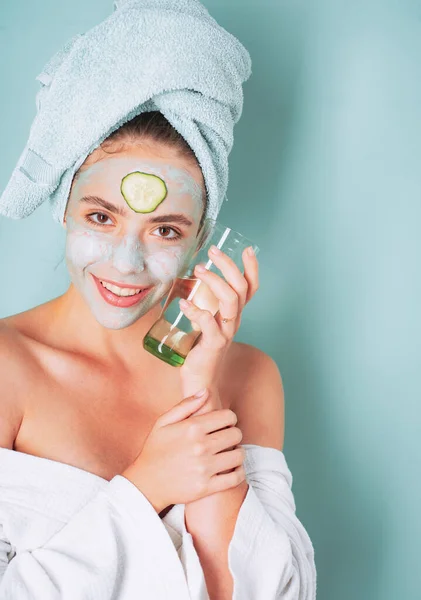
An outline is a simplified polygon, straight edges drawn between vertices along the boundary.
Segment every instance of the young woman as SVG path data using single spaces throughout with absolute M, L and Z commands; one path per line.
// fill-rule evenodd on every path
M 200 169 L 187 145 L 161 114 L 148 113 L 138 116 L 118 130 L 85 161 L 74 180 L 65 214 L 66 259 L 72 283 L 63 296 L 1 321 L 1 368 L 0 478 L 6 505 L 17 504 L 11 514 L 3 510 L 4 544 L 8 544 L 0 597 L 36 598 L 35 585 L 45 589 L 45 580 L 62 595 L 39 595 L 44 598 L 132 598 L 124 594 L 125 576 L 110 575 L 118 595 L 95 595 L 96 579 L 112 563 L 130 572 L 132 557 L 125 557 L 124 544 L 128 533 L 111 527 L 108 521 L 91 524 L 93 537 L 86 550 L 80 549 L 90 537 L 88 522 L 75 526 L 74 533 L 55 550 L 61 558 L 48 564 L 44 541 L 60 534 L 64 522 L 71 520 L 87 499 L 75 498 L 59 519 L 55 505 L 67 502 L 75 473 L 78 487 L 88 481 L 106 483 L 124 478 L 134 487 L 129 491 L 136 503 L 136 489 L 161 518 L 170 518 L 173 509 L 185 503 L 185 515 L 178 534 L 192 541 L 206 584 L 197 596 L 219 599 L 232 598 L 234 581 L 227 561 L 230 543 L 238 597 L 243 599 L 240 574 L 246 568 L 231 543 L 238 515 L 249 489 L 244 468 L 245 443 L 268 451 L 267 466 L 283 448 L 284 420 L 282 381 L 276 364 L 268 355 L 250 345 L 232 342 L 241 320 L 242 309 L 258 289 L 258 259 L 244 251 L 244 275 L 225 254 L 211 256 L 227 280 L 209 272 L 196 275 L 208 284 L 219 299 L 219 313 L 215 316 L 194 306 L 184 308 L 186 316 L 200 326 L 203 334 L 181 368 L 173 368 L 142 349 L 142 339 L 160 313 L 160 302 L 172 283 L 165 272 L 176 245 L 192 243 L 202 222 L 205 197 Z M 266 553 L 289 546 L 284 530 L 277 530 L 273 522 L 273 529 L 260 553 L 265 562 L 255 572 L 256 598 L 311 598 L 297 592 L 304 585 L 299 572 L 294 572 L 291 550 L 268 565 Z M 122 177 L 135 170 L 162 176 L 168 187 L 168 196 L 152 213 L 140 214 L 130 209 L 120 191 Z M 246 555 L 257 534 L 251 521 L 248 532 L 238 529 L 236 543 Z M 285 591 L 275 596 L 263 596 L 267 580 L 279 584 L 284 579 Z M 99 558 L 101 541 L 123 545 L 123 550 Z M 53 511 L 46 538 L 35 531 L 47 526 L 37 513 Z M 309 549 L 306 533 L 290 508 L 289 517 L 302 532 L 302 547 Z M 34 518 L 34 532 L 21 534 L 23 518 Z M 15 580 L 28 589 L 20 595 L 10 596 Z M 195 401 L 190 397 L 204 387 L 208 393 Z M 261 505 L 258 512 L 242 518 L 262 520 Z M 24 514 L 31 505 L 38 516 Z M 158 543 L 158 555 L 165 556 L 165 548 Z M 27 566 L 29 552 L 37 566 Z M 280 492 L 274 488 L 272 503 Z M 145 575 L 139 574 L 138 587 Z
M 251 252 L 243 251 L 244 275 L 224 252 L 210 255 L 224 276 L 196 270 L 195 275 L 210 287 L 220 303 L 216 316 L 194 305 L 180 306 L 185 314 L 203 333 L 181 368 L 171 367 L 143 349 L 143 338 L 160 314 L 163 300 L 203 225 L 208 199 L 203 171 L 191 147 L 159 111 L 145 111 L 120 126 L 87 157 L 73 178 L 63 221 L 66 237 L 66 261 L 72 284 L 62 296 L 0 321 L 0 594 L 1 600 L 133 600 L 137 598 L 195 600 L 315 600 L 314 547 L 296 515 L 291 475 L 282 452 L 284 433 L 284 403 L 281 376 L 274 359 L 250 345 L 233 342 L 244 308 L 258 290 L 258 260 Z M 167 195 L 150 213 L 135 212 L 120 190 L 126 176 L 138 170 L 164 181 Z M 41 189 L 49 177 L 33 151 L 23 169 L 36 168 Z M 221 35 L 211 22 L 210 35 Z M 199 11 L 199 3 L 191 2 L 192 11 Z M 137 3 L 125 2 L 128 12 Z

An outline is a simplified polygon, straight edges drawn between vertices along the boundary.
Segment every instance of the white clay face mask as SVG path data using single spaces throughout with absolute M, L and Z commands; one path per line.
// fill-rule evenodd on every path
M 84 298 L 98 322 L 109 329 L 121 329 L 129 326 L 146 313 L 162 299 L 169 290 L 173 282 L 188 261 L 196 244 L 196 233 L 203 209 L 202 188 L 186 170 L 159 160 L 143 159 L 131 156 L 112 156 L 89 167 L 81 173 L 72 190 L 66 216 L 67 237 L 66 242 L 66 262 L 72 282 Z M 191 222 L 191 226 L 171 222 L 149 223 L 148 218 L 173 213 L 184 215 Z M 124 214 L 115 214 L 99 206 L 83 200 L 87 196 L 101 197 Z M 170 231 L 168 237 L 161 234 L 163 229 Z

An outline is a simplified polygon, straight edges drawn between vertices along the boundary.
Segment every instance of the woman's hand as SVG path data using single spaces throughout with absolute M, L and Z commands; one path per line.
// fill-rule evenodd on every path
M 196 265 L 195 276 L 208 286 L 219 302 L 219 310 L 214 317 L 210 311 L 201 309 L 191 303 L 185 305 L 180 300 L 180 307 L 185 316 L 200 328 L 202 333 L 198 343 L 191 349 L 180 371 L 183 397 L 195 393 L 200 389 L 206 387 L 213 391 L 212 398 L 214 408 L 222 408 L 217 391 L 218 379 L 222 362 L 231 343 L 240 326 L 242 311 L 244 307 L 254 295 L 259 286 L 258 275 L 258 261 L 253 252 L 249 254 L 247 249 L 243 250 L 242 258 L 244 266 L 244 276 L 231 258 L 220 250 L 215 253 L 210 249 L 208 255 L 224 276 L 225 280 L 217 274 L 206 269 L 203 273 Z M 227 321 L 223 322 L 224 317 Z
M 242 433 L 236 426 L 237 418 L 234 412 L 229 409 L 215 410 L 199 416 L 195 413 L 205 402 L 209 394 L 208 390 L 203 396 L 186 398 L 159 417 L 150 432 L 138 457 L 122 474 L 134 484 L 146 497 L 158 513 L 171 504 L 190 503 L 217 492 L 235 487 L 245 480 L 245 472 L 242 466 L 245 454 L 244 448 L 235 448 L 241 441 Z M 229 452 L 226 448 L 234 448 Z

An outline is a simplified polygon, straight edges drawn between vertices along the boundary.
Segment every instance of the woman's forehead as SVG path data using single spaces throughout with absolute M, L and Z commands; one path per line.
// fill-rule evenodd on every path
M 194 217 L 200 219 L 204 203 L 204 190 L 202 184 L 203 179 L 199 168 L 195 169 L 180 158 L 170 157 L 158 157 L 146 152 L 132 152 L 126 153 L 121 153 L 110 155 L 84 167 L 80 172 L 72 188 L 72 196 L 75 201 L 86 195 L 91 194 L 103 197 L 112 202 L 127 206 L 121 192 L 121 181 L 129 174 L 137 171 L 158 176 L 164 181 L 168 191 L 166 198 L 159 206 L 167 212 L 167 208 L 186 211 Z
M 97 183 L 104 179 L 113 181 L 126 175 L 133 170 L 149 169 L 151 173 L 164 175 L 168 178 L 169 182 L 175 184 L 192 180 L 200 186 L 203 182 L 203 177 L 199 168 L 178 157 L 160 157 L 147 154 L 135 153 L 131 152 L 108 155 L 91 164 L 88 163 L 80 169 L 77 179 L 85 183 L 89 183 L 93 181 Z

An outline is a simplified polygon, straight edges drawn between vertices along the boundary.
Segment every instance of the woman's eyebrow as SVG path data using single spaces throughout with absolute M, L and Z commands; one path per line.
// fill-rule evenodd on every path
M 123 208 L 115 205 L 98 196 L 90 195 L 81 197 L 80 202 L 85 203 L 97 206 L 124 217 L 128 215 L 127 211 Z M 148 223 L 158 223 L 171 222 L 190 227 L 194 224 L 188 217 L 180 213 L 169 213 L 171 214 L 158 215 L 150 217 L 145 221 Z
M 147 219 L 147 223 L 156 223 L 171 222 L 180 224 L 189 227 L 193 225 L 192 221 L 184 215 L 179 213 L 175 214 L 158 215 Z
M 100 197 L 92 195 L 83 196 L 80 200 L 80 203 L 85 203 L 100 207 L 105 209 L 113 213 L 117 214 L 121 216 L 127 216 L 127 212 L 121 207 L 115 205 L 111 203 Z

